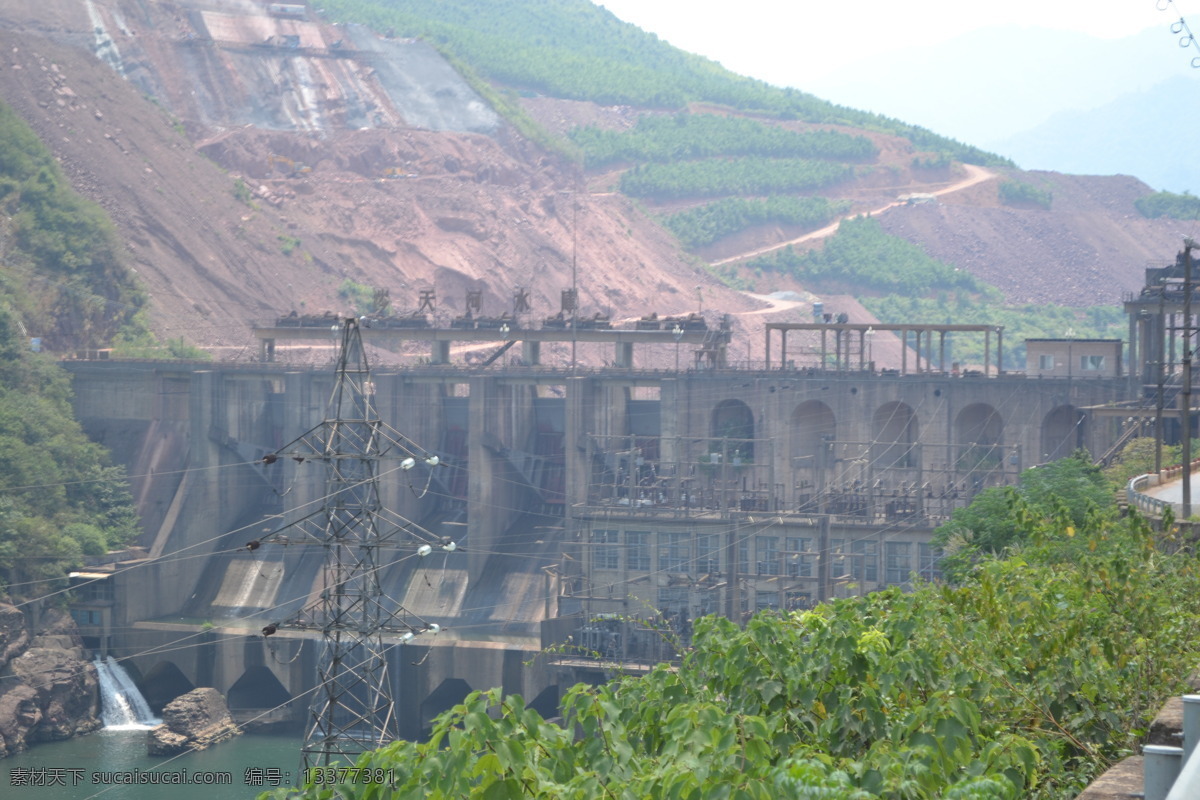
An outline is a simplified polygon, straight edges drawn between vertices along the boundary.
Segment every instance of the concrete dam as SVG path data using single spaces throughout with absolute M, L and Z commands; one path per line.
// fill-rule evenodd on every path
M 679 370 L 636 369 L 630 342 L 618 342 L 618 358 L 607 368 L 553 367 L 529 361 L 468 366 L 437 362 L 371 370 L 371 392 L 381 420 L 441 462 L 405 470 L 381 460 L 379 497 L 400 528 L 410 524 L 457 547 L 419 556 L 414 541 L 398 536 L 378 572 L 383 595 L 422 623 L 436 623 L 441 631 L 389 649 L 389 670 L 402 735 L 414 738 L 472 690 L 500 686 L 552 717 L 565 686 L 640 668 L 672 655 L 656 628 L 666 624 L 686 641 L 691 619 L 716 612 L 739 620 L 761 609 L 792 609 L 936 575 L 937 555 L 929 543 L 934 528 L 985 488 L 1014 483 L 1022 470 L 1081 448 L 1100 454 L 1116 442 L 1127 419 L 1109 412 L 1136 387 L 1120 372 L 1058 375 L 950 370 L 918 357 L 898 370 L 880 370 L 837 349 L 814 368 L 789 362 L 731 367 L 719 358 Z M 144 531 L 138 548 L 80 573 L 72 609 L 90 646 L 124 660 L 154 708 L 195 686 L 213 686 L 226 695 L 238 720 L 300 720 L 315 679 L 320 632 L 291 629 L 264 638 L 261 629 L 295 615 L 320 590 L 321 550 L 270 536 L 320 507 L 325 475 L 316 459 L 263 459 L 323 420 L 334 381 L 333 369 L 275 363 L 221 364 L 102 360 L 64 361 L 73 378 L 76 412 L 88 432 L 128 468 Z M 834 324 L 827 329 L 853 342 L 856 326 Z

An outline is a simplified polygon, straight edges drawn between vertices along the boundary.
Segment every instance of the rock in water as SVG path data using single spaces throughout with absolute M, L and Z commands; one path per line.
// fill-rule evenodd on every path
M 188 750 L 199 750 L 240 733 L 229 712 L 225 698 L 215 688 L 198 688 L 181 695 L 164 707 L 162 713 L 163 724 L 149 731 L 147 742 L 149 755 L 172 755 Z

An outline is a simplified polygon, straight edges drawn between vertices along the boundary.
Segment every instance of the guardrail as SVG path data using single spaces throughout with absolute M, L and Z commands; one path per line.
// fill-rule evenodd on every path
M 1144 474 L 1130 479 L 1127 485 L 1127 500 L 1130 505 L 1135 507 L 1145 515 L 1161 517 L 1166 508 L 1173 505 L 1165 501 L 1145 494 L 1141 490 L 1160 484 L 1161 480 L 1159 474 Z
M 1200 758 L 1192 758 L 1200 737 L 1200 695 L 1183 695 L 1183 716 L 1182 747 L 1155 745 L 1146 745 L 1143 749 L 1143 800 L 1192 800 L 1200 795 Z
M 1182 504 L 1169 502 L 1146 494 L 1144 490 L 1175 480 L 1183 475 L 1184 467 L 1180 465 L 1164 469 L 1156 474 L 1152 473 L 1136 476 L 1128 482 L 1126 490 L 1128 504 L 1136 507 L 1146 515 L 1161 517 L 1167 507 L 1171 508 L 1177 520 L 1181 518 Z M 1192 461 L 1191 470 L 1194 475 L 1200 473 L 1200 458 Z

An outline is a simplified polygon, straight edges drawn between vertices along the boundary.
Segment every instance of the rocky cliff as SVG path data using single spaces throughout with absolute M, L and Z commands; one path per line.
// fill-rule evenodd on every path
M 30 620 L 21 610 L 10 605 L 0 605 L 0 757 L 23 750 L 37 742 L 61 740 L 93 731 L 100 727 L 98 681 L 94 667 L 87 658 L 74 622 L 66 612 L 54 610 L 41 613 L 36 632 L 31 629 Z

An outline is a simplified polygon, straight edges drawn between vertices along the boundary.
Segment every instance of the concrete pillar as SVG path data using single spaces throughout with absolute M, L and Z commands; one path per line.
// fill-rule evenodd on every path
M 322 421 L 323 412 L 313 395 L 313 373 L 309 371 L 286 373 L 284 377 L 284 403 L 282 439 L 284 448 L 290 449 L 289 444 Z M 314 508 L 312 504 L 324 494 L 324 471 L 319 462 L 307 459 L 300 463 L 288 456 L 277 462 L 283 472 L 283 485 L 288 492 L 284 500 L 285 523 L 290 523 L 313 512 Z
M 540 365 L 540 341 L 522 341 L 522 359 L 527 365 L 536 366 Z
M 622 368 L 633 368 L 633 358 L 634 346 L 632 342 L 617 342 L 615 345 L 615 366 Z
M 470 546 L 468 550 L 468 574 L 471 581 L 477 580 L 482 573 L 489 552 L 494 551 L 497 540 L 502 532 L 496 524 L 497 515 L 493 509 L 497 500 L 495 493 L 498 480 L 503 476 L 503 470 L 494 446 L 501 443 L 489 429 L 488 405 L 493 401 L 490 391 L 494 382 L 484 377 L 472 377 L 469 382 L 468 419 L 468 456 L 470 467 L 468 474 L 468 521 L 470 533 Z M 492 442 L 493 447 L 485 447 L 485 441 Z
M 448 341 L 433 341 L 431 344 L 431 363 L 440 365 L 450 363 L 450 347 L 451 343 Z
M 591 414 L 595 404 L 596 384 L 592 379 L 580 376 L 569 377 L 566 384 L 565 435 L 565 458 L 567 482 L 565 491 L 569 517 L 571 507 L 586 500 L 588 467 L 585 454 L 582 449 L 590 433 L 598 432 L 593 423 Z

